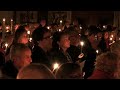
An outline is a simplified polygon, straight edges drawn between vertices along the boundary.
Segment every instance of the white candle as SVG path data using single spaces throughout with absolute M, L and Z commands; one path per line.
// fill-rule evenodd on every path
M 5 51 L 6 51 L 8 47 L 8 43 L 5 43 Z
M 82 52 L 82 48 L 84 44 L 84 42 L 82 41 L 80 42 L 81 48 L 81 54 Z
M 32 38 L 29 38 L 29 41 L 32 42 Z

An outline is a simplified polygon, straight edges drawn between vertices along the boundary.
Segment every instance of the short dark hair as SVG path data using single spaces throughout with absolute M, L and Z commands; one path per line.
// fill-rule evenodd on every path
M 47 28 L 43 27 L 39 27 L 35 29 L 32 34 L 32 37 L 34 44 L 39 44 L 36 42 L 43 40 L 43 38 L 45 33 L 50 32 Z

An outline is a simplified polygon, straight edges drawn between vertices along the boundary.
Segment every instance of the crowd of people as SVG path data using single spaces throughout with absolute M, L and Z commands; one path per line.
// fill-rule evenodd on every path
M 120 61 L 119 51 L 120 49 L 120 39 L 119 30 L 111 25 L 104 26 L 104 27 L 93 25 L 92 25 L 88 27 L 82 27 L 76 18 L 72 23 L 68 20 L 59 24 L 55 23 L 51 25 L 47 25 L 46 20 L 44 19 L 42 20 L 41 20 L 39 24 L 35 24 L 35 26 L 33 27 L 29 25 L 20 25 L 14 28 L 14 33 L 8 32 L 5 33 L 5 37 L 4 41 L 2 38 L 3 32 L 2 34 L 2 29 L 1 27 L 0 38 L 0 45 L 1 43 L 0 52 L 0 79 L 119 79 L 120 77 L 119 65 Z

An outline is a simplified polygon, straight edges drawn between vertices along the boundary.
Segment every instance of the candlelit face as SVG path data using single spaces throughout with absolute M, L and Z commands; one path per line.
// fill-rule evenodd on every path
M 31 50 L 30 49 L 26 49 L 22 51 L 21 51 L 17 57 L 16 63 L 15 63 L 19 68 L 24 67 L 28 65 L 32 62 L 31 55 Z
M 41 24 L 43 28 L 46 24 L 46 20 L 41 20 L 40 24 Z
M 59 46 L 65 48 L 69 48 L 70 46 L 70 44 L 69 35 L 63 35 L 60 39 L 59 43 L 58 41 Z
M 19 43 L 27 44 L 28 43 L 28 39 L 27 34 L 25 31 L 20 37 L 18 40 Z
M 109 38 L 109 34 L 110 33 L 106 32 L 104 34 L 104 39 L 108 39 Z

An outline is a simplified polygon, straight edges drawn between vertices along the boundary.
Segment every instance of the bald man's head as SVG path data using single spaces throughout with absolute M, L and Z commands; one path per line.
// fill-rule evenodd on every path
M 33 63 L 25 67 L 20 70 L 17 76 L 17 79 L 55 79 L 55 77 L 48 67 L 44 66 L 46 65 Z

